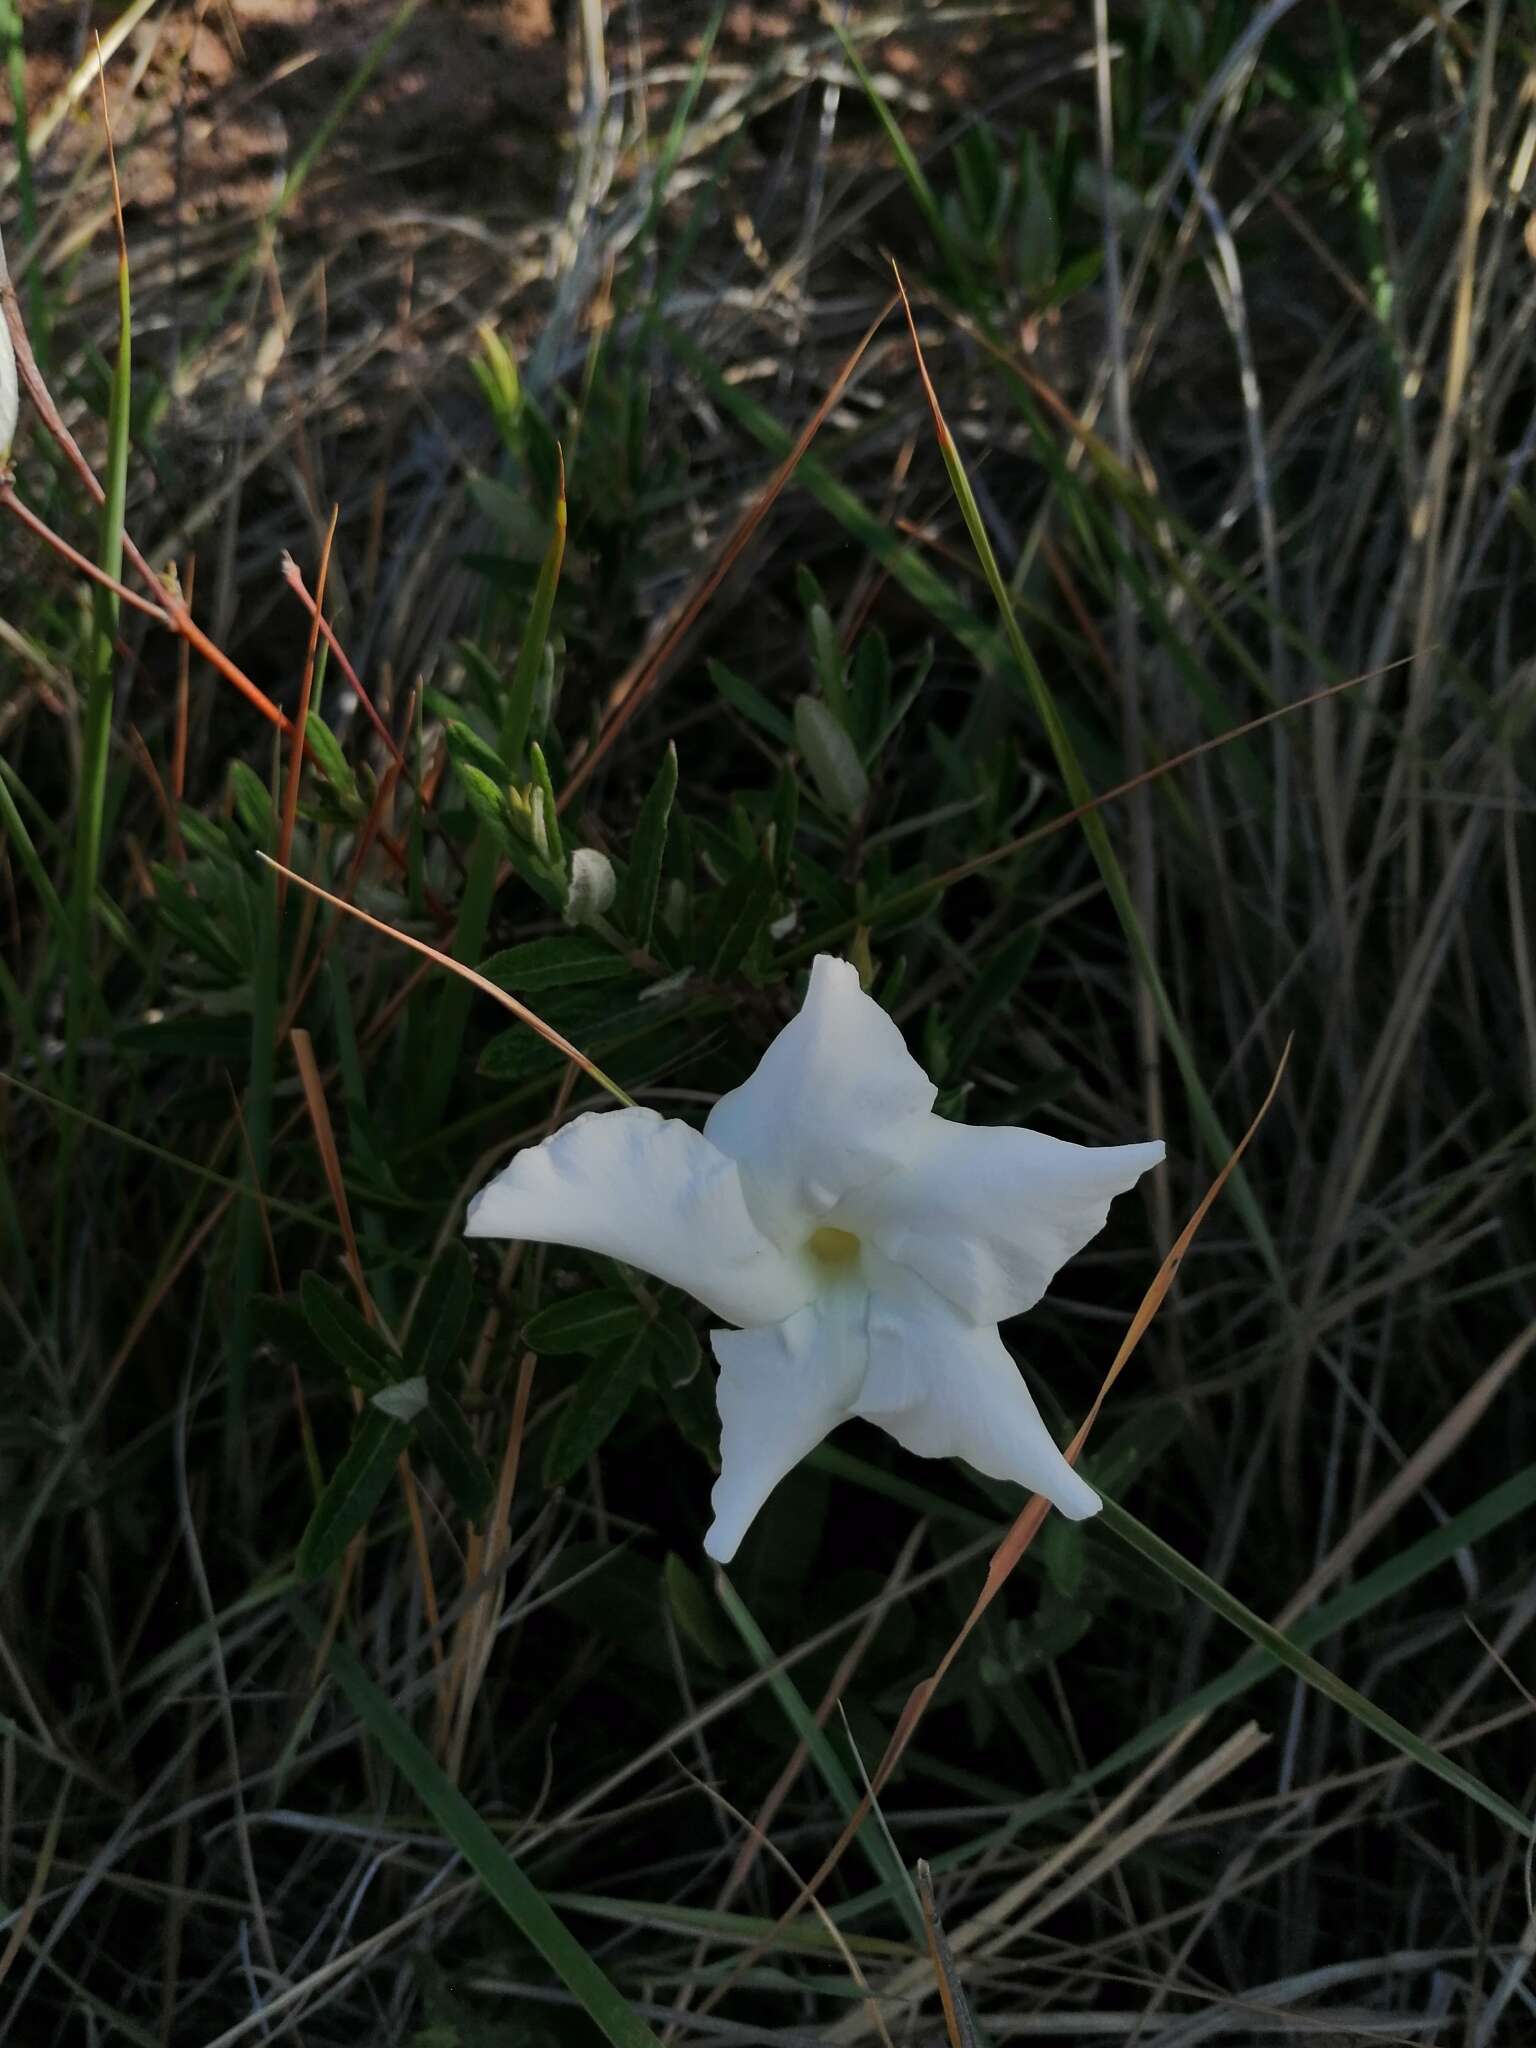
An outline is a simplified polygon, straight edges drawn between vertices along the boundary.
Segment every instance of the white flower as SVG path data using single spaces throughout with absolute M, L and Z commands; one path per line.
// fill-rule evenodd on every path
M 1104 1226 L 1109 1202 L 1165 1156 L 1162 1142 L 1092 1149 L 1023 1129 L 965 1127 L 932 1114 L 936 1091 L 849 963 L 818 955 L 802 1011 L 774 1039 L 751 1078 L 714 1105 L 702 1132 L 641 1107 L 587 1114 L 518 1156 L 469 1205 L 468 1235 L 553 1242 L 615 1257 L 693 1294 L 733 1329 L 715 1329 L 722 1464 L 705 1551 L 727 1562 L 773 1487 L 843 1419 L 862 1415 L 922 1456 L 961 1456 L 982 1472 L 1038 1491 L 1072 1520 L 1096 1513 L 1101 1501 L 1059 1453 L 1000 1335 L 997 1322 L 1034 1306 L 1058 1269 Z

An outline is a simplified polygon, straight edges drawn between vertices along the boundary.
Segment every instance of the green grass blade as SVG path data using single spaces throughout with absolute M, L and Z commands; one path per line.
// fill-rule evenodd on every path
M 723 1571 L 716 1573 L 717 1595 L 752 1658 L 767 1677 L 769 1687 L 846 1819 L 852 1819 L 862 1800 L 825 1733 L 815 1719 L 788 1673 L 780 1668 L 772 1648 Z M 857 1839 L 877 1878 L 905 1917 L 914 1941 L 921 1945 L 925 1939 L 920 1907 L 908 1873 L 870 1815 L 859 1826 Z
M 1106 1500 L 1103 1511 L 1104 1526 L 1249 1638 L 1276 1663 L 1288 1669 L 1414 1762 L 1483 1808 L 1524 1839 L 1536 1840 L 1536 1823 L 1470 1773 L 1448 1760 L 1402 1723 L 1315 1661 L 1297 1642 L 1261 1619 L 1219 1584 L 1125 1510 Z
M 328 1664 L 361 1723 L 408 1782 L 491 1896 L 562 1980 L 602 2035 L 617 2048 L 660 2048 L 656 2038 L 574 1937 L 495 1835 L 453 1785 L 344 1644 L 331 1645 Z M 320 1625 L 304 1606 L 294 1607 L 295 1618 L 313 1645 L 322 1641 Z
M 1024 679 L 1074 807 L 1090 803 L 1095 793 L 1082 769 L 1074 740 L 1020 625 L 1010 589 L 1001 571 L 957 445 L 949 431 L 923 361 L 914 323 L 912 334 L 942 456 L 965 526 L 1002 620 L 1007 644 Z M 1168 994 L 1102 816 L 1091 809 L 1082 818 L 1083 831 L 1140 972 L 1153 999 L 1163 1033 L 1179 1069 L 1199 1130 L 1219 1168 L 1234 1150 L 1207 1091 L 1192 1048 Z M 1264 1213 L 1238 1165 L 1231 1174 L 1231 1189 L 1254 1243 L 1277 1287 L 1283 1284 L 1282 1266 Z
M 829 8 L 824 17 L 833 29 L 869 103 L 885 133 L 900 170 L 950 272 L 970 292 L 975 291 L 971 272 L 945 221 L 940 203 L 917 157 L 859 55 L 858 49 L 839 15 Z

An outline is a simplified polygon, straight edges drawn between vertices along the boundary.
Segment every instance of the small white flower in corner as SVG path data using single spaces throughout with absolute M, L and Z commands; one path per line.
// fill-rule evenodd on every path
M 713 1330 L 723 1441 L 706 1552 L 726 1563 L 776 1483 L 842 1420 L 861 1415 L 922 1456 L 961 1456 L 986 1475 L 1026 1485 L 1076 1520 L 1102 1505 L 1051 1439 L 996 1325 L 1038 1303 L 1057 1270 L 1104 1226 L 1109 1202 L 1165 1156 L 1162 1142 L 1092 1149 L 1024 1129 L 962 1126 L 932 1114 L 936 1091 L 850 963 L 818 955 L 802 1011 L 777 1035 L 750 1079 L 716 1103 L 702 1131 L 640 1107 L 588 1113 L 514 1159 L 469 1205 L 468 1235 L 553 1242 L 615 1257 L 691 1293 L 734 1329 Z

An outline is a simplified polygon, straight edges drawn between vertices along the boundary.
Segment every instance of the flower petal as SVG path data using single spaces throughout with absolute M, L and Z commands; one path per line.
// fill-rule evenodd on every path
M 910 1055 L 894 1022 L 862 989 L 852 964 L 819 954 L 801 1012 L 773 1039 L 752 1077 L 718 1101 L 704 1127 L 709 1139 L 741 1164 L 747 1200 L 766 1231 L 780 1240 L 813 1222 L 846 1195 L 903 1162 L 937 1091 Z
M 867 1292 L 856 1286 L 827 1288 L 799 1312 L 773 1328 L 711 1333 L 711 1343 L 721 1368 L 716 1392 L 721 1418 L 721 1471 L 711 1498 L 716 1515 L 704 1542 L 706 1553 L 721 1563 L 730 1561 L 748 1527 L 777 1483 L 845 1417 L 865 1371 L 868 1354 L 866 1328 Z
M 1030 1308 L 1041 1298 L 1058 1269 L 1104 1227 L 1109 1203 L 1165 1156 L 1162 1141 L 1114 1147 L 1085 1147 L 1022 1128 L 972 1127 L 929 1116 L 925 1121 L 907 1167 L 858 1192 L 834 1220 L 874 1243 L 888 1260 L 919 1275 L 974 1322 L 991 1324 Z
M 960 1456 L 987 1476 L 1014 1481 L 1049 1499 L 1070 1520 L 1095 1514 L 1101 1505 L 1099 1497 L 1072 1469 L 1055 1443 L 996 1328 L 968 1323 L 948 1302 L 910 1274 L 892 1274 L 873 1293 L 869 1315 L 869 1369 L 853 1411 L 881 1426 L 908 1450 L 924 1456 Z
M 693 1294 L 717 1315 L 744 1324 L 774 1323 L 803 1306 L 812 1289 L 801 1260 L 781 1255 L 760 1231 L 745 1208 L 738 1166 L 688 1125 L 640 1107 L 581 1115 L 546 1141 L 521 1153 L 470 1202 L 465 1233 L 472 1237 L 506 1237 L 578 1247 L 622 1260 Z

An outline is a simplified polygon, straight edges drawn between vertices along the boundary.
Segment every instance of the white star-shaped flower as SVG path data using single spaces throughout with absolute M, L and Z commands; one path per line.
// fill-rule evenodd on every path
M 842 1420 L 861 1415 L 921 1456 L 961 1456 L 984 1474 L 1028 1486 L 1073 1520 L 1094 1514 L 1101 1503 L 1051 1439 L 996 1325 L 1038 1303 L 1058 1268 L 1104 1227 L 1109 1202 L 1165 1156 L 1162 1142 L 1092 1149 L 1020 1128 L 967 1127 L 932 1114 L 936 1091 L 850 963 L 818 955 L 802 1010 L 772 1041 L 753 1076 L 714 1105 L 702 1132 L 641 1107 L 587 1113 L 515 1159 L 470 1202 L 467 1235 L 549 1242 L 612 1256 L 691 1293 L 734 1329 L 714 1329 L 722 1458 L 706 1552 L 727 1562 L 776 1483 Z

